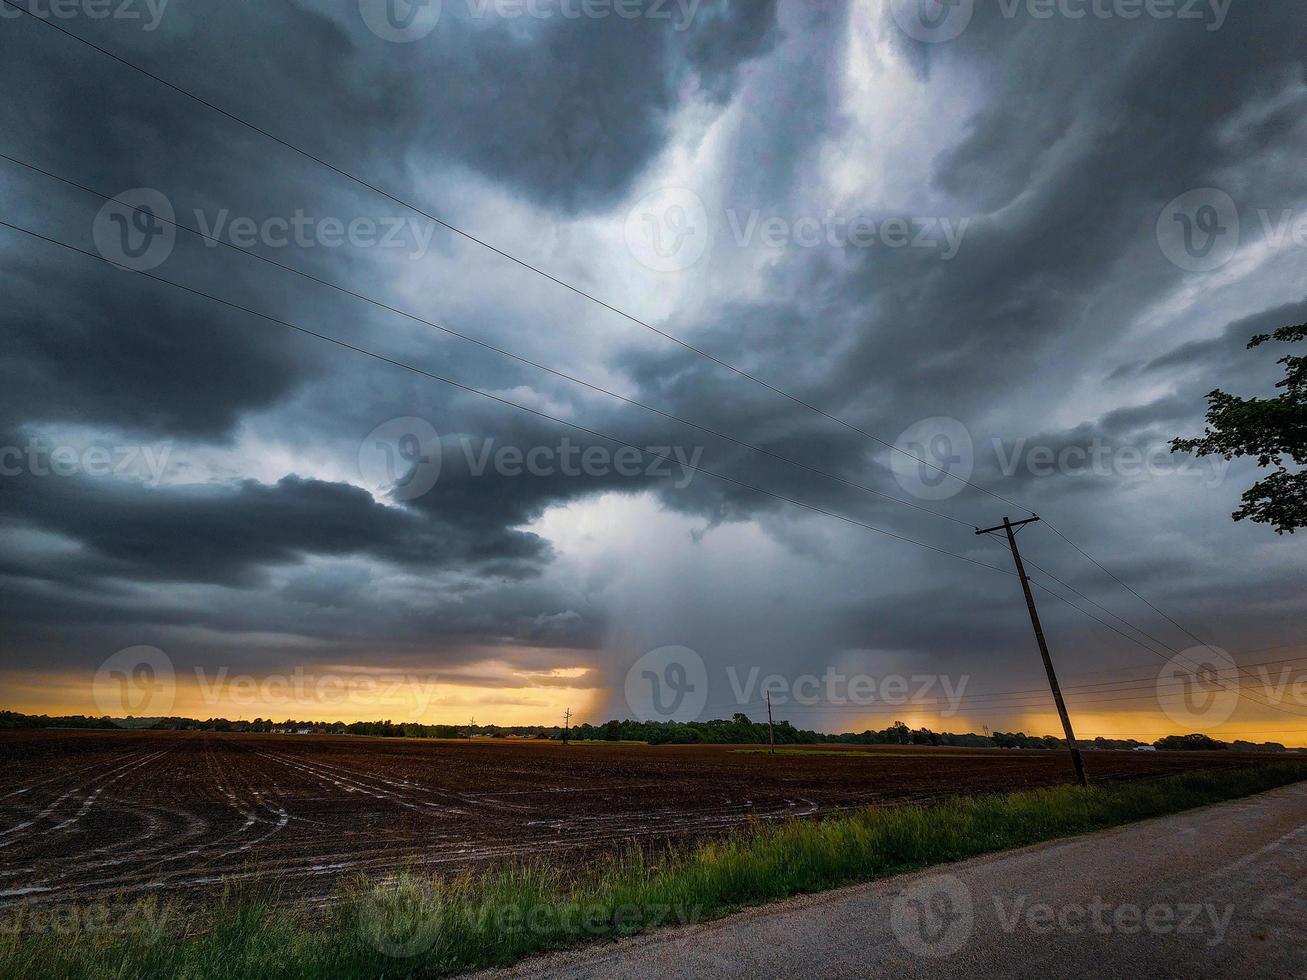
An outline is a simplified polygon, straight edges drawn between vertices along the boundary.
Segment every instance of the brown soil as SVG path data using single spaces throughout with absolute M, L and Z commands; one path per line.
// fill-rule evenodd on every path
M 1070 765 L 1064 753 L 891 746 L 820 748 L 822 754 L 762 754 L 728 746 L 659 746 L 495 740 L 451 741 L 166 732 L 0 732 L 0 908 L 151 895 L 207 900 L 231 885 L 272 886 L 281 898 L 326 899 L 347 879 L 362 874 L 377 879 L 408 867 L 451 871 L 529 857 L 573 865 L 598 852 L 720 835 L 750 820 L 809 818 L 853 807 L 1040 786 L 1070 781 Z M 1085 757 L 1091 781 L 1140 779 L 1200 768 L 1243 766 L 1270 761 L 1275 757 L 1232 753 L 1090 752 Z

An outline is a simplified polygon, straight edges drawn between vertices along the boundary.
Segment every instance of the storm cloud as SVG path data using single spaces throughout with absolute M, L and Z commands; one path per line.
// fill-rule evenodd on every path
M 1026 4 L 978 4 L 957 37 L 926 39 L 891 1 L 644 3 L 641 16 L 504 14 L 497 5 L 448 0 L 423 35 L 387 41 L 368 18 L 369 2 L 226 5 L 170 0 L 154 28 L 117 18 L 0 18 L 1 78 L 4 152 L 109 196 L 144 187 L 164 198 L 184 229 L 149 278 L 101 260 L 104 198 L 0 160 L 4 218 L 90 255 L 0 229 L 6 351 L 0 377 L 3 670 L 90 670 L 117 646 L 158 642 L 187 662 L 415 664 L 461 679 L 488 660 L 607 687 L 589 720 L 624 713 L 622 674 L 643 650 L 684 643 L 710 663 L 796 674 L 837 666 L 975 676 L 974 687 L 1001 690 L 1041 679 L 1004 549 L 970 530 L 1034 510 L 1193 631 L 1238 653 L 1296 641 L 1302 545 L 1228 517 L 1256 473 L 1245 461 L 1217 471 L 1166 453 L 1169 438 L 1198 433 L 1212 387 L 1264 394 L 1277 376 L 1272 349 L 1245 350 L 1248 336 L 1304 320 L 1307 123 L 1301 5 L 1234 3 L 1221 19 L 1035 16 Z M 1155 658 L 1047 595 L 1048 630 L 1069 681 L 1106 668 L 1156 670 Z M 1041 568 L 1180 648 L 1193 643 L 1043 528 L 1023 539 Z M 60 33 L 51 23 L 88 39 L 386 192 L 378 194 Z M 893 458 L 895 440 L 934 455 L 939 427 L 970 444 L 950 483 Z M 1175 251 L 1189 199 L 1227 209 L 1214 256 Z M 386 197 L 391 194 L 546 272 L 544 277 Z M 240 253 L 255 253 L 408 313 L 408 318 Z M 520 356 L 524 362 L 431 328 L 425 319 Z M 854 719 L 809 714 L 796 721 L 834 730 Z M 928 549 L 814 512 L 815 508 L 928 545 Z M 169 283 L 225 298 L 272 320 L 215 303 Z M 282 319 L 350 346 L 328 344 L 273 321 Z

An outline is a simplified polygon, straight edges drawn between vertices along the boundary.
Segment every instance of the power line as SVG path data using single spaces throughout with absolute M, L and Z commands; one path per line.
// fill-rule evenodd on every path
M 1049 529 L 1066 543 L 1155 612 L 1186 634 L 1199 645 L 1207 645 L 1200 638 L 1138 592 L 1064 534 L 1050 522 L 1046 522 Z
M 706 468 L 682 462 L 601 432 L 424 370 L 407 363 L 270 315 L 203 291 L 142 270 L 126 270 L 239 311 L 286 327 L 302 334 L 375 359 L 548 420 L 683 467 L 831 518 L 903 541 L 924 549 L 1007 575 L 1014 574 L 1005 569 L 930 545 L 917 540 L 736 479 Z M 123 268 L 99 255 L 0 219 L 1 226 L 118 268 Z M 1139 643 L 1133 638 L 1075 605 L 1064 597 L 1039 583 L 1033 584 L 1127 639 Z
M 970 527 L 970 523 L 916 503 L 739 439 L 719 430 L 660 409 L 443 325 L 391 305 L 344 286 L 212 236 L 187 224 L 150 212 L 152 217 L 210 242 L 340 292 L 369 304 L 550 374 L 667 419 L 715 436 L 743 448 L 771 457 L 848 486 L 964 527 Z M 109 202 L 120 204 L 138 213 L 145 213 L 142 209 L 76 181 L 1 152 L 0 158 Z
M 1044 707 L 1047 691 L 1037 688 L 1002 692 L 961 693 L 954 697 L 911 697 L 893 705 L 883 699 L 862 704 L 825 701 L 791 700 L 777 706 L 801 710 L 864 713 L 886 713 L 937 708 L 943 704 L 957 712 L 969 707 L 992 711 Z M 1165 681 L 1157 677 L 1145 684 L 1146 678 L 1131 678 L 1117 681 L 1063 686 L 1063 690 L 1083 707 L 1140 700 L 1154 700 L 1163 689 L 1186 686 L 1187 682 L 1179 677 Z M 704 710 L 723 711 L 747 708 L 753 702 L 743 703 L 738 700 L 706 702 Z M 1250 668 L 1305 661 L 1306 656 L 1244 665 Z M 1104 696 L 1151 691 L 1149 696 L 1120 698 Z M 1110 685 L 1116 689 L 1105 689 Z
M 797 701 L 791 700 L 776 706 L 836 712 L 887 712 L 946 707 L 955 713 L 969 707 L 993 711 L 997 710 L 1039 708 L 1047 704 L 1047 693 L 1037 691 L 1019 695 L 958 695 L 956 699 L 934 697 L 928 698 L 914 698 L 893 704 L 878 701 L 865 704 Z M 1069 688 L 1064 690 L 1068 699 L 1076 699 L 1082 706 L 1090 706 L 1156 699 L 1164 687 L 1183 683 L 1177 680 L 1124 688 L 1113 691 L 1077 691 Z M 743 707 L 737 701 L 705 705 L 707 709 L 720 711 Z M 1109 698 L 1102 695 L 1132 695 L 1132 692 L 1152 692 L 1141 696 L 1113 697 Z
M 1172 656 L 1168 658 L 1165 653 L 1156 650 L 1080 608 L 1081 613 L 1098 622 L 1153 655 L 1169 661 L 1173 660 L 1177 663 L 1196 672 L 1202 671 L 1203 666 L 1183 652 L 1178 651 L 1123 619 L 1111 611 L 1040 568 L 1043 573 L 1079 597 L 1103 610 L 1117 619 L 1163 646 Z M 1242 688 L 1236 685 L 1232 687 L 1217 678 L 1212 682 L 1225 689 L 1240 691 L 1240 696 L 1251 700 L 1253 704 L 1278 710 L 1299 717 L 1307 717 L 1269 702 L 1259 700 L 1251 694 L 1244 693 Z M 1045 586 L 1031 579 L 1036 586 L 1076 608 L 1074 603 Z M 1241 674 L 1252 679 L 1245 668 L 1235 663 L 1234 667 L 1237 675 Z
M 565 289 L 714 363 L 799 405 L 884 446 L 1013 506 L 1021 506 L 981 486 L 915 456 L 874 434 L 864 430 L 768 382 L 629 313 L 448 221 L 437 216 L 332 163 L 252 122 L 125 58 L 49 20 L 37 16 L 13 0 L 0 0 L 40 24 L 50 27 L 128 68 L 281 146 L 335 173 L 489 251 Z
M 149 279 L 163 283 L 231 308 L 278 324 L 306 335 L 379 360 L 545 419 L 671 462 L 677 461 L 609 435 L 432 373 L 373 351 L 340 340 L 157 275 L 139 270 L 128 270 Z M 680 463 L 684 467 L 838 520 L 898 539 L 922 548 L 1008 575 L 1014 574 L 999 567 L 942 549 L 893 532 L 724 475 L 700 466 Z M 0 221 L 0 225 L 115 267 L 121 268 L 101 256 L 8 222 Z M 1083 610 L 1078 611 L 1131 641 L 1135 639 Z M 1067 603 L 1074 609 L 1078 608 L 1057 593 L 1040 585 L 1046 591 Z
M 943 555 L 1006 575 L 1012 575 L 1006 569 L 934 546 L 900 534 L 734 478 L 627 442 L 619 438 L 442 376 L 360 346 L 330 336 L 146 271 L 126 270 L 149 279 L 285 327 L 305 335 L 366 356 L 536 416 L 673 464 L 808 510 Z M 0 219 L 1 226 L 118 268 L 124 268 L 99 255 Z
M 874 525 L 839 514 L 800 500 L 739 480 L 700 466 L 688 464 L 635 445 L 614 436 L 560 418 L 500 396 L 441 376 L 379 353 L 315 331 L 300 324 L 296 324 L 256 310 L 192 287 L 184 285 L 164 277 L 138 269 L 129 269 L 129 271 L 139 275 L 197 296 L 258 318 L 267 320 L 300 333 L 332 344 L 367 356 L 425 377 L 483 397 L 520 410 L 555 423 L 568 426 L 579 431 L 616 444 L 634 449 L 638 452 L 679 465 L 694 472 L 703 473 L 722 481 L 730 483 L 769 497 L 783 501 L 833 519 L 891 537 L 939 554 L 943 554 L 949 557 L 1007 575 L 1014 574 L 1002 568 L 983 562 L 934 546 Z M 65 249 L 118 268 L 122 268 L 94 252 L 90 252 L 53 238 L 49 238 L 43 235 L 6 221 L 0 221 L 0 227 L 7 227 L 11 230 Z M 1117 629 L 1109 623 L 1104 622 L 1085 610 L 1079 608 L 1064 597 L 1039 583 L 1035 583 L 1038 587 L 1065 602 L 1072 608 L 1083 614 L 1134 643 L 1138 643 L 1134 638 Z
M 0 0 L 38 23 L 52 28 L 128 68 L 291 151 L 415 213 L 461 237 L 561 287 L 718 365 L 739 376 L 765 388 L 804 408 L 955 480 L 1019 509 L 1026 509 L 1003 495 L 927 461 L 870 432 L 730 363 L 722 358 L 683 340 L 497 246 L 431 213 L 223 108 L 79 35 L 48 19 L 41 18 L 13 0 Z M 1108 572 L 1118 583 L 1201 644 L 1200 640 L 1112 573 Z M 1104 566 L 1073 542 L 1050 522 L 1046 522 L 1051 530 L 1105 572 Z
M 307 329 L 299 325 L 290 323 L 210 294 L 183 285 L 172 280 L 137 270 L 130 270 L 156 281 L 164 283 L 248 314 L 260 317 L 298 331 L 305 334 L 384 361 L 475 394 L 479 394 L 498 402 L 525 411 L 556 423 L 566 425 L 615 443 L 619 445 L 627 446 L 643 453 L 674 462 L 671 458 L 653 452 L 608 435 L 528 407 L 512 401 L 419 369 L 405 363 Z M 746 483 L 705 468 L 682 463 L 685 468 L 712 476 L 725 481 L 813 511 L 820 514 L 840 520 L 943 554 L 1006 574 L 1011 574 L 998 567 L 947 551 L 887 530 L 819 508 L 802 501 L 769 491 L 751 484 Z M 1037 582 L 1034 584 L 1107 628 L 1151 653 L 1162 655 L 1132 637 L 1075 605 L 1063 596 Z M 103 257 L 36 233 L 22 227 L 1 221 L 0 225 L 98 260 L 113 264 Z M 1087 597 L 1049 573 L 1044 573 L 1077 595 L 1147 636 L 1146 632 L 1128 623 L 1102 605 Z M 1254 700 L 1254 703 L 1279 710 L 1286 710 L 1274 705 Z M 1241 696 L 1252 697 L 1240 691 Z M 0 155 L 6 159 L 13 159 L 3 154 Z M 271 263 L 279 267 L 281 263 Z

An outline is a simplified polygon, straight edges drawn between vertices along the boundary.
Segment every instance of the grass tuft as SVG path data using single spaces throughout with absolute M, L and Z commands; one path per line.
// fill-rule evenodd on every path
M 679 923 L 703 921 L 746 906 L 1130 822 L 1240 797 L 1307 779 L 1307 764 L 1283 763 L 1248 769 L 1193 772 L 1156 781 L 1055 788 L 952 800 L 935 805 L 871 808 L 819 821 L 755 825 L 727 839 L 653 853 L 636 850 L 599 861 L 579 874 L 538 863 L 440 878 L 408 872 L 385 884 L 352 883 L 324 922 L 263 898 L 225 895 L 212 910 L 187 916 L 154 900 L 118 906 L 84 906 L 52 913 L 37 906 L 12 912 L 0 925 L 0 976 L 20 978 L 98 978 L 128 980 L 165 976 L 193 980 L 257 977 L 285 980 L 428 977 L 513 962 L 527 955 Z

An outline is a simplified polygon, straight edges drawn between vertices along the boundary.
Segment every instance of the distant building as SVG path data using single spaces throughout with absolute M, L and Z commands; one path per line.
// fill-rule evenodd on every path
M 1141 745 L 1135 747 L 1133 751 L 1140 752 L 1153 752 L 1157 751 L 1156 747 L 1152 745 Z

